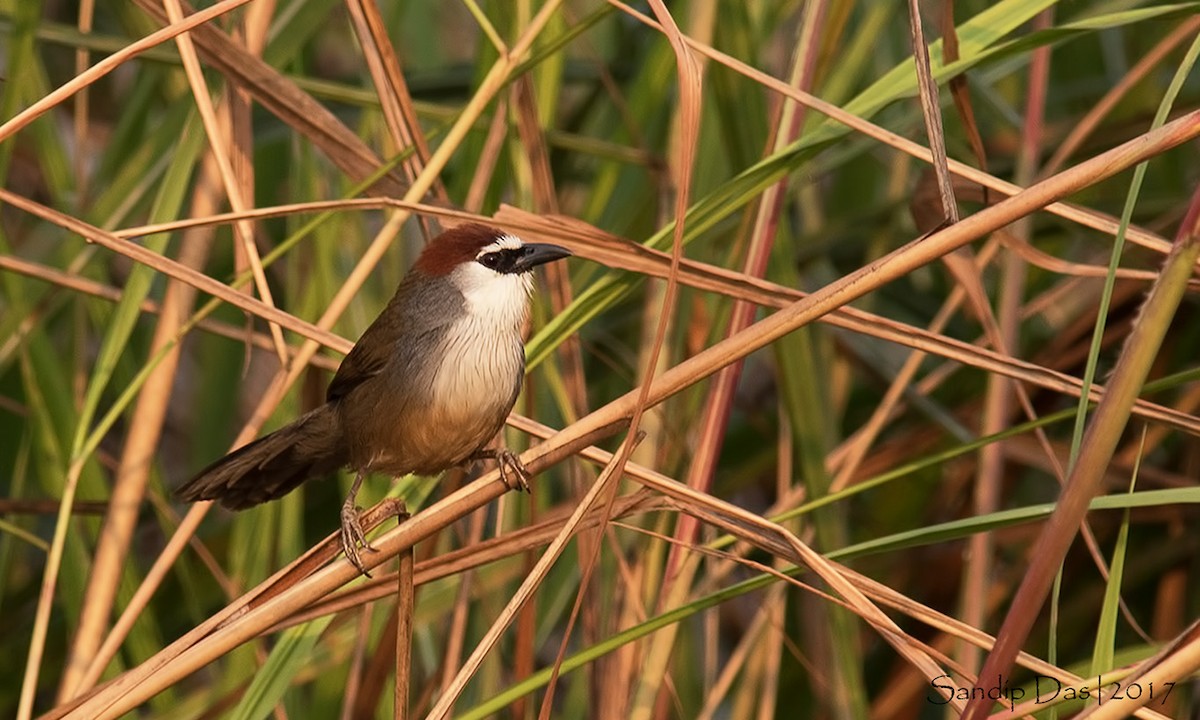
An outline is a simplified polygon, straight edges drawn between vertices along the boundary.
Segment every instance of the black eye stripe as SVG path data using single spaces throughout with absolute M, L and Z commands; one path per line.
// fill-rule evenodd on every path
M 502 249 L 489 252 L 477 258 L 477 262 L 499 273 L 509 273 L 518 272 L 518 262 L 525 254 L 525 247 L 520 248 Z

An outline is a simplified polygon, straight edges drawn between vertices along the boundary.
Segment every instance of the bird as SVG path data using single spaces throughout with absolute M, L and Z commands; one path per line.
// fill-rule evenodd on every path
M 449 468 L 488 458 L 498 463 L 502 479 L 510 489 L 529 490 L 529 475 L 514 453 L 486 447 L 501 429 L 521 390 L 525 371 L 523 331 L 533 287 L 532 271 L 538 266 L 571 256 L 571 251 L 554 244 L 525 242 L 516 235 L 480 223 L 466 223 L 446 230 L 426 244 L 387 305 L 344 358 L 327 389 L 325 403 L 275 431 L 233 451 L 203 469 L 176 491 L 187 502 L 216 501 L 228 509 L 240 510 L 282 497 L 310 478 L 329 476 L 346 467 L 356 475 L 340 512 L 340 540 L 346 558 L 368 578 L 358 548 L 374 551 L 365 538 L 355 498 L 367 474 L 433 476 Z

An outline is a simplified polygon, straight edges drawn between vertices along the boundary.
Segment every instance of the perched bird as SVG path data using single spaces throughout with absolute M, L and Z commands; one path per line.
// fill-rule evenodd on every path
M 484 449 L 503 425 L 518 396 L 526 367 L 521 330 L 528 313 L 534 267 L 569 256 L 569 250 L 552 244 L 528 243 L 497 228 L 467 223 L 442 233 L 426 246 L 388 304 L 345 357 L 326 392 L 326 403 L 286 426 L 236 450 L 211 464 L 177 491 L 185 501 L 214 500 L 231 509 L 242 509 L 281 497 L 309 478 L 329 475 L 346 466 L 357 474 L 341 511 L 341 542 L 347 558 L 365 574 L 358 548 L 372 549 L 365 539 L 355 499 L 365 475 L 373 472 L 396 477 L 411 473 L 431 475 L 460 464 L 489 457 L 498 461 L 506 485 L 528 490 L 528 474 L 512 452 Z

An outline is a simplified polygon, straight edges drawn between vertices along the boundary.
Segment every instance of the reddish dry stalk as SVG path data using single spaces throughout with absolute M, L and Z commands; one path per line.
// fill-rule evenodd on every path
M 1005 677 L 1039 614 L 1061 561 L 1072 542 L 1092 498 L 1098 493 L 1104 473 L 1128 420 L 1133 403 L 1149 372 L 1155 352 L 1161 345 L 1200 254 L 1200 191 L 1198 187 L 1181 225 L 1174 250 L 1165 263 L 1159 282 L 1154 285 L 1126 342 L 1113 373 L 1108 392 L 1095 410 L 1082 442 L 1076 463 L 1070 472 L 1065 489 L 1035 546 L 1039 550 L 1017 591 L 997 637 L 997 642 L 983 666 L 981 678 Z M 979 720 L 989 712 L 990 700 L 976 698 L 975 692 L 964 714 L 965 720 Z M 975 689 L 986 693 L 985 680 L 980 680 Z

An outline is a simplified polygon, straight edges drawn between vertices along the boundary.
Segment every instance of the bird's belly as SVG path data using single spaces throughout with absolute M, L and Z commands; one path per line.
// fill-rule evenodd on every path
M 447 352 L 441 365 L 422 385 L 424 391 L 390 407 L 384 402 L 366 403 L 373 406 L 368 412 L 358 412 L 362 424 L 371 428 L 358 443 L 352 442 L 351 465 L 357 469 L 396 476 L 410 473 L 432 475 L 459 464 L 486 445 L 502 427 L 515 401 L 522 380 L 524 363 L 523 350 L 518 341 L 503 353 L 475 357 Z
M 370 464 L 370 471 L 396 475 L 410 473 L 432 475 L 463 462 L 472 454 L 487 444 L 503 425 L 509 409 L 492 405 L 479 407 L 470 412 L 462 414 L 445 409 L 431 408 L 427 416 L 416 422 L 394 425 L 389 442 L 378 449 Z

